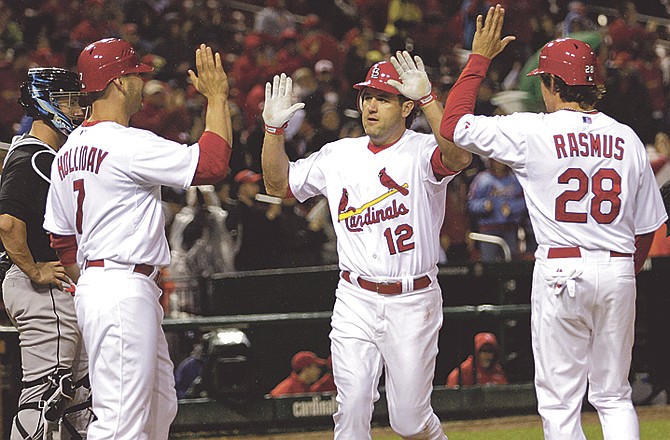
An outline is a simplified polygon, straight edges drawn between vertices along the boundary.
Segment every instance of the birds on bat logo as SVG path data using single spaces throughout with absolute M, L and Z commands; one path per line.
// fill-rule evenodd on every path
M 348 211 L 355 211 L 355 207 L 348 206 L 349 201 L 348 192 L 346 188 L 343 188 L 342 193 L 341 199 L 340 199 L 338 207 L 338 213 L 340 213 Z
M 346 188 L 342 188 L 342 194 L 338 206 L 339 221 L 354 215 L 359 214 L 371 207 L 379 203 L 388 197 L 396 193 L 406 196 L 409 194 L 408 184 L 406 183 L 402 185 L 398 184 L 387 172 L 385 167 L 378 172 L 379 182 L 389 190 L 358 208 L 353 207 L 349 205 L 349 194 Z
M 381 184 L 390 190 L 396 190 L 406 197 L 409 193 L 409 190 L 405 187 L 400 185 L 391 177 L 386 173 L 386 168 L 382 168 L 378 175 L 380 179 Z

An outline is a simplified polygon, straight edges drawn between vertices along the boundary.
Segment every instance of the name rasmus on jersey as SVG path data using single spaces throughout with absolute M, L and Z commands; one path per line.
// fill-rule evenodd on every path
M 624 155 L 624 139 L 613 135 L 580 132 L 576 133 L 558 134 L 553 136 L 556 151 L 558 159 L 572 157 L 589 157 L 612 158 L 618 160 L 622 160 Z
M 76 171 L 86 171 L 98 174 L 102 163 L 109 153 L 96 147 L 78 146 L 70 150 L 65 151 L 57 160 L 59 177 L 62 181 L 69 173 Z
M 391 205 L 381 209 L 376 209 L 372 206 L 366 209 L 365 214 L 353 215 L 345 219 L 345 224 L 348 231 L 355 232 L 359 232 L 363 231 L 363 227 L 367 225 L 375 224 L 394 219 L 409 213 L 409 209 L 402 203 L 398 204 L 396 200 L 393 200 Z

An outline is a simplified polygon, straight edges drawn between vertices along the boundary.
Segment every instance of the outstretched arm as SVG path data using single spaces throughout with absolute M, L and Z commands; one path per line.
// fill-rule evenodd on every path
M 284 198 L 287 194 L 289 161 L 285 151 L 284 138 L 284 130 L 288 122 L 296 111 L 304 107 L 303 102 L 291 105 L 292 79 L 283 74 L 274 76 L 272 84 L 266 82 L 265 99 L 263 114 L 265 133 L 261 156 L 264 181 L 267 193 L 271 195 Z
M 401 81 L 389 80 L 388 83 L 397 89 L 403 95 L 417 102 L 424 114 L 431 128 L 440 149 L 442 162 L 448 169 L 454 172 L 462 170 L 471 163 L 472 157 L 470 153 L 459 148 L 452 142 L 444 138 L 440 133 L 440 124 L 443 112 L 443 108 L 436 99 L 422 60 L 418 55 L 413 57 L 406 51 L 397 51 L 395 56 L 391 57 L 390 61 L 398 73 Z
M 232 141 L 232 124 L 228 104 L 228 94 L 229 88 L 227 76 L 223 69 L 220 53 L 213 54 L 212 49 L 202 43 L 197 50 L 195 56 L 197 75 L 193 70 L 189 70 L 188 74 L 193 85 L 207 100 L 207 106 L 205 116 L 205 130 L 198 142 L 200 147 L 200 157 L 192 185 L 216 183 L 225 177 L 228 172 Z
M 451 90 L 445 106 L 445 110 L 440 127 L 440 134 L 449 140 L 453 140 L 454 131 L 459 120 L 465 115 L 473 113 L 477 94 L 481 82 L 486 75 L 491 59 L 501 52 L 516 37 L 508 36 L 501 39 L 501 34 L 504 18 L 504 10 L 499 4 L 494 7 L 490 7 L 485 22 L 480 14 L 477 18 L 476 31 L 474 36 L 472 53 L 465 67 Z

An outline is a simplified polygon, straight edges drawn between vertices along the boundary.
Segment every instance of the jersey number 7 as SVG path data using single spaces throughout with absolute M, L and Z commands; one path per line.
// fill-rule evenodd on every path
M 83 204 L 85 196 L 84 179 L 78 179 L 73 181 L 73 191 L 77 193 L 77 199 L 76 222 L 76 228 L 77 232 L 81 235 L 82 234 L 83 212 Z
M 581 168 L 570 168 L 558 177 L 558 184 L 569 184 L 573 181 L 577 181 L 578 185 L 577 189 L 565 191 L 557 197 L 555 207 L 555 219 L 560 222 L 577 223 L 586 223 L 589 213 L 568 211 L 567 204 L 571 201 L 579 201 L 586 197 L 590 186 L 593 196 L 590 201 L 590 215 L 599 224 L 611 224 L 619 214 L 621 205 L 621 177 L 616 170 L 609 168 L 600 168 L 590 179 Z M 606 186 L 605 182 L 610 182 Z

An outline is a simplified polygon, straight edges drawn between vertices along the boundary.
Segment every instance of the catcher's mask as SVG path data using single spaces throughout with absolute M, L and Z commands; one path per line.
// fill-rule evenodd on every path
M 67 136 L 83 121 L 84 115 L 79 103 L 79 99 L 82 95 L 81 86 L 76 73 L 64 69 L 51 67 L 45 68 L 29 68 L 27 80 L 21 85 L 19 102 L 24 108 L 28 116 L 45 121 Z

